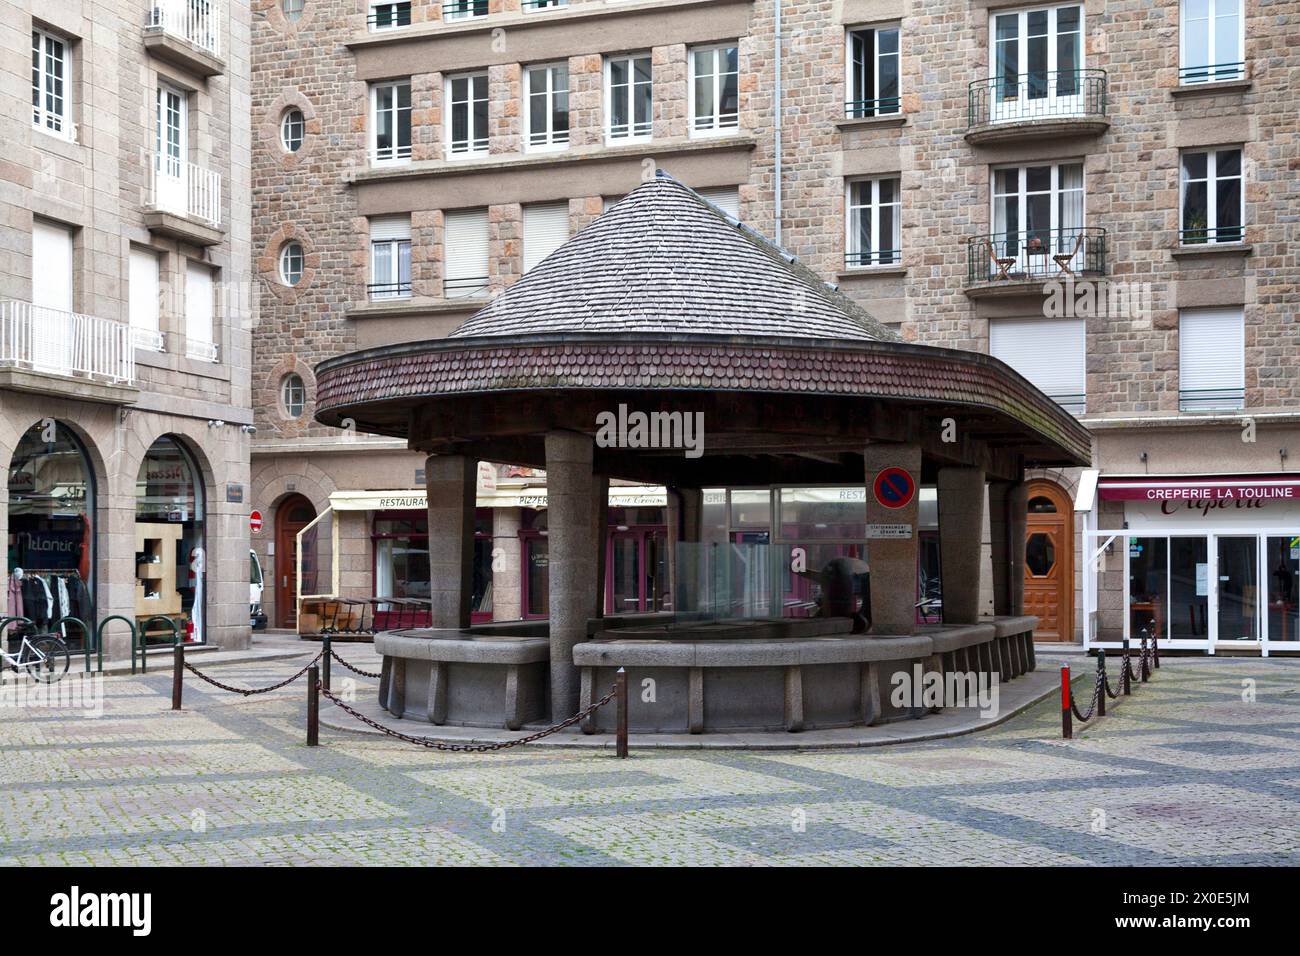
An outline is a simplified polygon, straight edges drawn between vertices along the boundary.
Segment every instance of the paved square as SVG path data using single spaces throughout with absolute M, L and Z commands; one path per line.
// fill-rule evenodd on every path
M 323 728 L 320 748 L 304 746 L 304 684 L 245 699 L 187 678 L 184 712 L 171 713 L 169 673 L 106 679 L 102 715 L 91 718 L 76 710 L 0 708 L 0 865 L 172 865 L 206 864 L 399 865 L 879 865 L 1300 864 L 1300 660 L 1169 658 L 1151 682 L 1112 704 L 1108 717 L 1078 728 L 1075 740 L 1061 741 L 1057 703 L 1050 699 L 989 732 L 930 743 L 818 752 L 635 751 L 627 762 L 593 751 L 522 748 L 490 755 L 431 752 L 396 741 Z M 291 675 L 309 658 L 214 667 L 213 675 L 236 686 L 263 687 Z M 370 647 L 350 646 L 345 654 L 365 669 L 378 669 Z M 373 694 L 374 681 L 356 680 L 357 694 Z

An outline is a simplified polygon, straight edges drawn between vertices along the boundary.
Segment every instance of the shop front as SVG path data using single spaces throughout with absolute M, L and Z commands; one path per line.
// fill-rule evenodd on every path
M 1300 651 L 1300 599 L 1300 476 L 1101 477 L 1092 488 L 1088 481 L 1076 507 L 1086 516 L 1084 598 L 1087 646 L 1112 647 L 1146 633 L 1157 637 L 1161 647 L 1222 653 L 1243 652 L 1264 654 Z
M 173 629 L 183 640 L 200 643 L 207 641 L 205 624 L 207 564 L 206 543 L 206 500 L 200 468 L 180 440 L 171 436 L 162 436 L 151 445 L 140 466 L 136 484 L 135 530 L 135 617 L 144 637 L 169 642 Z

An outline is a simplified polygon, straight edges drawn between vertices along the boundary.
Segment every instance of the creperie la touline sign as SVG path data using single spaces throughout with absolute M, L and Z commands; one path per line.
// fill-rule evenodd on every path
M 1300 502 L 1300 479 L 1252 480 L 1179 481 L 1126 481 L 1104 482 L 1098 487 L 1102 499 L 1158 503 L 1166 514 L 1170 514 L 1182 507 L 1199 508 L 1258 507 L 1271 502 L 1283 503 Z

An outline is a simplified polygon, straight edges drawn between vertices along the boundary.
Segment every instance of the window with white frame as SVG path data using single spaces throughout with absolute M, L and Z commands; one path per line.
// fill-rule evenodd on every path
M 478 18 L 487 16 L 489 9 L 489 0 L 445 0 L 442 7 L 444 20 L 453 21 Z
M 845 108 L 846 117 L 860 118 L 899 113 L 900 109 L 899 78 L 900 74 L 900 32 L 897 26 L 852 29 L 847 33 L 848 95 Z
M 297 240 L 291 240 L 282 246 L 279 257 L 279 270 L 281 281 L 287 286 L 295 286 L 302 280 L 305 264 L 305 257 L 302 245 Z
M 407 161 L 411 155 L 411 86 L 409 79 L 373 85 L 371 90 L 372 106 L 372 153 L 374 162 L 379 164 Z
M 1014 272 L 1028 276 L 1055 275 L 1061 270 L 1061 263 L 1072 268 L 1092 268 L 1101 250 L 1100 240 L 1092 242 L 1085 228 L 1083 163 L 1061 163 L 998 168 L 993 171 L 992 194 L 992 216 L 994 235 L 988 238 L 994 255 L 989 260 L 1011 261 Z
M 1239 409 L 1244 407 L 1245 372 L 1244 337 L 1244 310 L 1240 307 L 1229 308 L 1185 309 L 1179 312 L 1179 395 L 1180 411 Z
M 215 336 L 215 286 L 213 269 L 203 263 L 187 260 L 185 292 L 185 329 L 187 357 L 202 361 L 216 362 L 218 357 Z
M 1244 195 L 1242 179 L 1242 152 L 1240 148 L 1184 152 L 1181 157 L 1181 191 L 1180 241 L 1184 244 L 1238 243 L 1243 241 Z
M 610 142 L 650 139 L 652 132 L 652 106 L 653 100 L 652 61 L 649 53 L 606 57 L 606 76 L 607 136 Z
M 164 341 L 160 326 L 160 259 L 158 253 L 150 249 L 131 247 L 129 258 L 128 296 L 129 304 L 129 319 L 134 346 L 153 351 L 163 351 Z
M 525 71 L 525 100 L 527 105 L 526 142 L 529 149 L 542 149 L 561 148 L 569 143 L 569 105 L 567 64 L 548 64 L 527 67 Z
M 377 31 L 409 26 L 411 22 L 411 0 L 371 0 L 368 18 L 368 23 L 371 29 Z
M 901 258 L 901 206 L 900 179 L 895 177 L 855 180 L 848 183 L 847 206 L 847 236 L 846 267 L 858 267 L 897 264 Z
M 1075 415 L 1086 411 L 1086 320 L 1076 318 L 996 318 L 990 320 L 990 354 L 1008 364 L 1049 397 Z
M 527 273 L 562 245 L 569 237 L 569 211 L 567 202 L 524 204 L 523 209 L 523 273 Z
M 281 4 L 281 9 L 286 19 L 290 21 L 296 21 L 302 18 L 305 5 L 305 0 L 280 0 Z
M 301 150 L 305 137 L 305 118 L 303 112 L 296 108 L 290 108 L 284 113 L 281 123 L 281 140 L 283 148 L 288 152 L 292 153 Z
M 711 134 L 738 129 L 738 47 L 734 44 L 694 48 L 690 52 L 691 89 L 690 94 L 690 129 L 693 134 Z
M 68 97 L 70 92 L 71 70 L 69 46 L 64 40 L 40 30 L 32 30 L 32 90 L 33 124 L 37 129 L 68 139 L 75 139 L 75 127 L 71 121 Z
M 444 265 L 444 298 L 476 297 L 486 295 L 488 287 L 489 248 L 488 227 L 488 211 L 485 207 L 476 209 L 447 211 L 444 217 L 443 261 Z
M 521 6 L 524 12 L 536 10 L 551 9 L 568 6 L 568 0 L 521 0 Z
M 1083 8 L 1076 4 L 996 12 L 991 15 L 990 41 L 993 52 L 991 65 L 990 119 L 994 121 L 1031 119 L 1040 117 L 1077 115 L 1084 110 L 1083 83 Z
M 281 401 L 284 412 L 291 418 L 298 418 L 302 417 L 306 404 L 306 390 L 304 380 L 296 373 L 292 372 L 285 375 L 281 381 Z
M 1244 50 L 1244 19 L 1242 15 L 1242 0 L 1182 0 L 1180 14 L 1180 82 L 1186 84 L 1243 79 L 1245 75 Z
M 448 77 L 446 84 L 446 96 L 449 106 L 449 115 L 447 148 L 450 156 L 457 156 L 488 153 L 489 147 L 488 73 L 483 72 Z
M 371 276 L 368 290 L 370 299 L 404 298 L 411 296 L 411 226 L 409 214 L 371 217 L 370 222 L 370 268 Z

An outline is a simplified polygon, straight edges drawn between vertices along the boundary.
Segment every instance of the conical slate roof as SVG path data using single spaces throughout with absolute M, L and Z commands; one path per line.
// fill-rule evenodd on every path
M 899 337 L 776 246 L 727 215 L 678 181 L 662 173 L 638 187 L 455 330 L 451 337 L 584 333 L 664 333 L 676 336 L 708 335 L 897 341 Z

